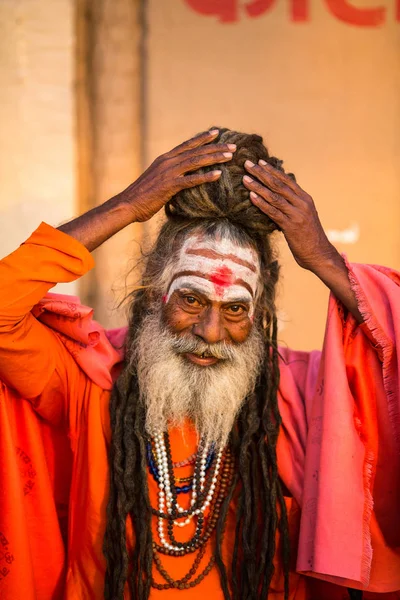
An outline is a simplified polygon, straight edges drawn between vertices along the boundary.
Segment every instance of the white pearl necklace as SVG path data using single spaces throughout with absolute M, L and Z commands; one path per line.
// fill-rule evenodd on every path
M 164 437 L 163 433 L 158 433 L 154 436 L 155 452 L 155 457 L 159 476 L 158 485 L 159 489 L 158 498 L 158 509 L 160 513 L 165 513 L 170 514 L 174 511 L 180 513 L 187 512 L 176 500 L 174 505 L 172 490 L 175 482 L 170 480 L 168 469 L 168 463 Z M 216 462 L 214 474 L 211 483 L 209 491 L 202 505 L 186 517 L 184 521 L 180 521 L 174 520 L 174 525 L 181 527 L 188 525 L 194 517 L 204 513 L 211 503 L 215 490 L 221 463 L 223 450 L 219 449 L 215 458 Z M 210 445 L 205 443 L 200 461 L 200 468 L 199 485 L 201 493 L 204 489 L 206 476 L 206 463 Z M 158 516 L 158 532 L 161 545 L 168 549 L 181 552 L 181 548 L 173 545 L 168 542 L 165 536 L 164 527 L 164 517 Z M 192 486 L 192 496 L 189 510 L 193 508 L 196 502 L 197 496 L 196 487 L 196 478 L 194 474 Z M 199 521 L 196 525 L 196 533 L 198 532 L 199 526 Z

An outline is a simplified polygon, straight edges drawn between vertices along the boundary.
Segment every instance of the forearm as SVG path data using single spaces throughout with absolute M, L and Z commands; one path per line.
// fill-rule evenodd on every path
M 58 227 L 58 229 L 74 238 L 87 248 L 90 252 L 94 250 L 111 237 L 131 223 L 135 222 L 134 212 L 131 206 L 126 202 L 120 193 L 103 204 L 87 212 L 81 216 L 73 220 Z
M 80 217 L 59 227 L 59 230 L 73 237 L 91 251 L 131 223 L 147 221 L 160 211 L 171 198 L 182 190 L 196 186 L 217 181 L 221 174 L 220 169 L 204 172 L 198 171 L 206 167 L 228 162 L 236 148 L 235 144 L 212 143 L 219 135 L 219 130 L 212 130 L 198 135 L 157 158 L 141 176 L 123 191 L 100 206 L 89 211 Z
M 334 295 L 347 309 L 359 323 L 363 323 L 363 318 L 359 310 L 356 297 L 351 287 L 347 268 L 344 259 L 332 245 L 332 252 L 329 257 L 312 269 L 312 271 L 331 291 Z

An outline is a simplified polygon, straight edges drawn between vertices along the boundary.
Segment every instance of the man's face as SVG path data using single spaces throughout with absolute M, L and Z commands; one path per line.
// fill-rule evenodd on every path
M 196 234 L 189 237 L 183 244 L 176 264 L 171 273 L 164 299 L 164 318 L 169 329 L 177 336 L 192 334 L 208 344 L 223 342 L 227 344 L 240 344 L 246 341 L 252 329 L 254 312 L 254 305 L 260 274 L 259 260 L 255 251 L 247 247 L 241 247 L 227 239 L 212 239 Z M 198 365 L 206 367 L 221 361 L 214 356 L 201 355 L 194 353 L 185 353 L 185 358 Z
M 164 294 L 162 312 L 158 301 L 150 305 L 137 336 L 131 357 L 132 367 L 137 373 L 141 397 L 146 406 L 146 430 L 150 436 L 166 430 L 171 426 L 181 426 L 187 417 L 193 422 L 200 436 L 222 447 L 226 444 L 238 413 L 249 394 L 254 390 L 265 357 L 265 341 L 262 329 L 252 324 L 260 276 L 258 253 L 247 247 L 241 247 L 226 238 L 220 239 L 202 236 L 198 233 L 187 237 L 174 263 L 167 266 L 163 274 Z

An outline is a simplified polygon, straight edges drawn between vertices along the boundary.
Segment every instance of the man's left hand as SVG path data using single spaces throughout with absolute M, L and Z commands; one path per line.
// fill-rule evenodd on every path
M 329 241 L 322 226 L 312 198 L 294 181 L 286 174 L 273 167 L 264 161 L 259 161 L 258 166 L 246 160 L 245 167 L 249 174 L 243 177 L 243 183 L 250 192 L 250 198 L 254 205 L 271 218 L 282 231 L 293 255 L 298 264 L 303 268 L 314 272 L 318 272 L 323 263 L 338 253 Z

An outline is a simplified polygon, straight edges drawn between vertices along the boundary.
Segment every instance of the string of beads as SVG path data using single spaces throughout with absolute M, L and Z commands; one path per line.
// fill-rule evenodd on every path
M 153 539 L 153 558 L 156 569 L 166 583 L 159 583 L 152 579 L 151 586 L 157 589 L 189 589 L 199 584 L 213 568 L 215 561 L 215 553 L 213 553 L 201 573 L 196 576 L 206 552 L 207 545 L 217 524 L 221 507 L 233 477 L 234 463 L 230 449 L 217 449 L 201 441 L 194 463 L 194 472 L 191 481 L 190 489 L 192 493 L 189 508 L 185 510 L 178 502 L 178 494 L 185 490 L 179 491 L 174 474 L 175 464 L 172 460 L 169 436 L 165 433 L 158 433 L 153 440 L 154 455 L 151 443 L 147 449 L 149 470 L 158 484 L 158 509 L 152 507 L 152 512 L 157 518 L 158 543 Z M 177 557 L 192 553 L 198 552 L 188 573 L 182 579 L 174 580 L 163 567 L 160 556 L 164 554 Z M 174 527 L 184 527 L 188 525 L 193 519 L 195 532 L 186 542 L 177 541 L 174 534 Z
M 159 482 L 159 477 L 160 477 L 155 458 L 153 452 L 151 442 L 147 442 L 147 458 L 150 472 L 157 483 Z M 182 493 L 186 493 L 192 490 L 192 484 L 180 487 L 175 484 L 175 490 L 177 494 Z M 188 477 L 180 478 L 175 477 L 174 479 L 175 483 L 186 483 L 192 481 L 192 477 Z M 213 460 L 214 456 L 214 452 L 209 452 L 207 457 L 206 468 L 206 472 L 211 464 Z M 186 465 L 186 461 L 181 461 L 183 462 L 177 464 L 183 465 L 181 464 L 185 463 Z M 177 463 L 173 463 L 173 467 L 174 465 Z

